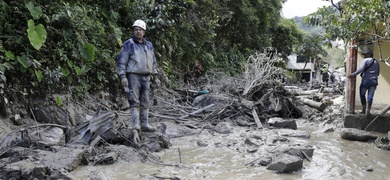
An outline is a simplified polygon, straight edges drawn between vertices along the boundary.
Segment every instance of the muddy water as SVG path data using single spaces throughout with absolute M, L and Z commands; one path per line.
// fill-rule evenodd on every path
M 390 151 L 381 150 L 372 143 L 356 142 L 344 140 L 340 138 L 337 132 L 325 133 L 316 133 L 314 129 L 302 127 L 300 129 L 310 133 L 311 139 L 298 139 L 295 143 L 309 144 L 313 146 L 315 150 L 311 161 L 305 160 L 304 167 L 301 171 L 290 174 L 278 174 L 271 172 L 260 166 L 254 167 L 247 164 L 261 157 L 261 152 L 251 153 L 246 152 L 241 141 L 243 137 L 248 131 L 244 129 L 235 129 L 236 133 L 225 135 L 214 133 L 203 132 L 195 136 L 171 139 L 173 145 L 170 149 L 154 154 L 167 164 L 163 165 L 159 165 L 154 163 L 129 163 L 119 162 L 113 165 L 101 166 L 93 166 L 81 167 L 70 174 L 79 179 L 91 179 L 90 177 L 101 179 L 115 179 L 119 180 L 132 179 L 143 179 L 170 178 L 177 177 L 181 179 L 271 179 L 290 180 L 294 179 L 388 179 L 390 176 Z M 206 147 L 199 147 L 197 144 L 198 140 L 209 145 Z M 261 149 L 258 151 L 263 151 L 266 149 Z M 273 134 L 272 130 L 269 135 Z M 277 146 L 268 149 L 276 148 Z

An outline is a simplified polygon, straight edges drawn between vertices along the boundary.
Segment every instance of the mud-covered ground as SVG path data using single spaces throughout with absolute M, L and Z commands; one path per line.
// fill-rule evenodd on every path
M 103 179 L 104 176 L 122 178 L 116 174 L 111 175 L 93 174 L 94 167 L 113 166 L 128 163 L 140 167 L 152 163 L 160 166 L 162 174 L 134 175 L 134 179 L 140 178 L 161 179 L 161 175 L 169 175 L 169 178 L 188 179 L 188 177 L 203 175 L 206 180 L 221 177 L 214 172 L 226 171 L 232 174 L 243 173 L 242 168 L 227 170 L 220 163 L 238 162 L 243 167 L 261 167 L 258 171 L 269 172 L 290 173 L 304 168 L 304 163 L 310 160 L 316 151 L 305 141 L 310 138 L 310 134 L 297 127 L 309 126 L 316 127 L 321 133 L 332 132 L 342 127 L 343 96 L 340 92 L 322 93 L 320 89 L 304 97 L 325 104 L 326 108 L 322 111 L 304 104 L 296 93 L 292 93 L 280 83 L 264 84 L 260 87 L 252 89 L 249 96 L 240 96 L 240 92 L 233 86 L 209 84 L 196 89 L 192 86 L 175 89 L 161 88 L 154 93 L 155 104 L 150 107 L 150 120 L 152 125 L 158 128 L 158 133 L 141 133 L 141 147 L 135 146 L 131 141 L 132 137 L 131 130 L 128 131 L 129 121 L 128 105 L 125 96 L 115 97 L 106 93 L 87 96 L 81 101 L 76 101 L 65 95 L 53 95 L 53 99 L 58 96 L 65 100 L 63 107 L 57 107 L 54 102 L 50 105 L 30 107 L 19 107 L 15 104 L 8 106 L 8 114 L 0 119 L 0 138 L 2 142 L 0 154 L 0 179 L 62 178 L 67 179 Z M 92 132 L 92 136 L 80 135 L 75 129 L 84 123 L 90 126 L 97 118 L 97 112 L 103 114 L 99 125 L 106 123 L 110 124 L 108 133 L 98 135 L 98 131 Z M 211 173 L 186 167 L 188 161 L 209 166 L 208 160 L 217 165 Z M 189 176 L 175 176 L 164 171 L 164 167 L 180 167 L 193 170 L 183 173 Z M 213 153 L 220 156 L 215 159 L 187 155 L 193 153 Z M 90 138 L 82 143 L 70 143 L 84 138 Z M 172 155 L 172 147 L 176 148 L 178 154 Z M 208 94 L 198 93 L 206 89 Z M 230 80 L 226 83 L 234 84 L 234 80 Z M 125 174 L 122 179 L 130 179 Z M 37 126 L 42 123 L 48 126 Z M 232 150 L 236 153 L 225 153 Z M 219 154 L 214 151 L 223 152 Z M 93 128 L 86 129 L 92 131 Z

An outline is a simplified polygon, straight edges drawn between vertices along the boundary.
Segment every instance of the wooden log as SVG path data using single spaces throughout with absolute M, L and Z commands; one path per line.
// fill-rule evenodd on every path
M 313 95 L 319 92 L 317 91 L 319 90 L 309 90 L 305 91 L 302 91 L 296 92 L 300 95 Z
M 320 91 L 323 93 L 335 93 L 336 92 L 334 88 L 332 88 L 326 87 L 328 88 L 324 88 Z
M 254 118 L 257 125 L 257 127 L 258 129 L 262 129 L 263 127 L 258 116 L 257 111 L 256 113 L 256 108 L 254 108 L 256 107 L 252 108 L 252 114 Z
M 326 108 L 326 104 L 319 102 L 314 101 L 309 99 L 305 99 L 304 98 L 303 103 L 309 106 L 318 110 L 322 111 Z
M 296 96 L 303 95 L 314 95 L 318 93 L 318 90 L 307 90 L 305 91 L 297 89 L 287 89 L 290 93 L 296 95 Z
M 285 89 L 299 89 L 299 87 L 297 86 L 284 86 Z

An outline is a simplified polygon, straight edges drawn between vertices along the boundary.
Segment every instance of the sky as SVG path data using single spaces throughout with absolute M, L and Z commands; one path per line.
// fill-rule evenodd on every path
M 332 5 L 330 1 L 320 0 L 287 0 L 287 2 L 283 4 L 282 15 L 286 18 L 292 18 L 296 16 L 305 16 L 316 11 L 320 7 L 326 6 L 330 6 Z M 340 0 L 334 0 L 333 2 L 335 3 L 339 1 Z

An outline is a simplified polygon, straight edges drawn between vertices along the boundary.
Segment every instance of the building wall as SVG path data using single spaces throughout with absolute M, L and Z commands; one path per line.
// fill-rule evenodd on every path
M 293 53 L 289 56 L 288 57 L 287 69 L 294 70 L 312 70 L 313 68 L 313 63 L 309 62 L 308 62 L 305 67 L 305 63 L 303 62 L 299 62 L 298 64 L 297 59 L 297 55 Z M 305 68 L 305 69 L 302 68 L 306 67 Z
M 390 67 L 389 67 L 382 61 L 380 61 L 380 74 L 378 80 L 378 86 L 374 95 L 373 108 L 377 109 L 381 109 L 388 104 L 390 104 Z M 390 42 L 384 42 L 381 44 L 382 58 L 385 59 L 390 56 Z M 361 80 L 361 77 L 358 75 L 356 79 L 356 107 L 360 107 L 359 88 Z M 378 60 L 380 59 L 379 47 L 374 44 L 372 48 L 374 53 L 374 58 Z M 360 51 L 358 53 L 358 59 L 357 68 L 359 68 L 363 59 L 363 57 Z M 390 64 L 390 59 L 389 62 Z

